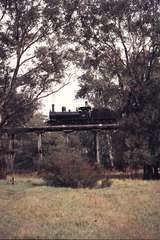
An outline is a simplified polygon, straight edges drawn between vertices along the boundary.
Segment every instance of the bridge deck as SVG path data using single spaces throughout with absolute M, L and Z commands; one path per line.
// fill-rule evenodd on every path
M 0 134 L 7 133 L 11 134 L 22 133 L 28 133 L 35 132 L 39 133 L 50 132 L 67 131 L 76 131 L 93 130 L 115 130 L 119 128 L 119 124 L 90 124 L 86 125 L 59 125 L 51 126 L 33 127 L 22 127 L 8 128 L 4 128 L 0 129 Z

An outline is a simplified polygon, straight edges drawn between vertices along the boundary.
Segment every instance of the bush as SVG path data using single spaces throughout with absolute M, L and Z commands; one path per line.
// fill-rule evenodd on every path
M 102 178 L 102 170 L 99 168 L 90 164 L 86 161 L 83 161 L 77 152 L 67 153 L 59 154 L 57 155 L 57 159 L 52 162 L 48 168 L 42 175 L 43 177 L 49 185 L 52 185 L 62 187 L 75 187 L 73 188 L 80 187 L 93 187 L 95 186 L 97 181 Z

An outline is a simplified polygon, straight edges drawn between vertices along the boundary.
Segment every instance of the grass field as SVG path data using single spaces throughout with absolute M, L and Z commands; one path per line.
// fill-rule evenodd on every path
M 15 238 L 26 239 L 77 239 L 160 239 L 160 182 L 156 181 L 126 180 L 114 180 L 111 187 L 102 189 L 82 189 L 60 188 L 49 187 L 45 186 L 43 182 L 35 178 L 17 177 L 15 185 L 11 185 L 6 181 L 0 181 L 0 239 L 11 239 Z

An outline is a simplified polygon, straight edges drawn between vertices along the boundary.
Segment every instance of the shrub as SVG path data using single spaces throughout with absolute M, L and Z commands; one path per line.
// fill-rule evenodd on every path
M 58 154 L 56 160 L 52 161 L 52 164 L 50 161 L 50 165 L 47 170 L 42 175 L 43 177 L 49 185 L 51 185 L 63 187 L 75 187 L 73 188 L 80 187 L 93 187 L 95 186 L 97 181 L 102 178 L 102 171 L 101 169 L 97 167 L 92 165 L 86 161 L 82 160 L 80 155 L 76 152 L 72 152 L 68 153 Z

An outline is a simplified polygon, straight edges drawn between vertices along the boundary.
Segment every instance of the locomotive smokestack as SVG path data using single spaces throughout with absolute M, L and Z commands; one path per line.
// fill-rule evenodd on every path
M 55 110 L 55 106 L 56 105 L 52 104 L 52 112 L 56 111 Z
M 62 112 L 66 112 L 66 107 L 64 106 L 62 106 Z

